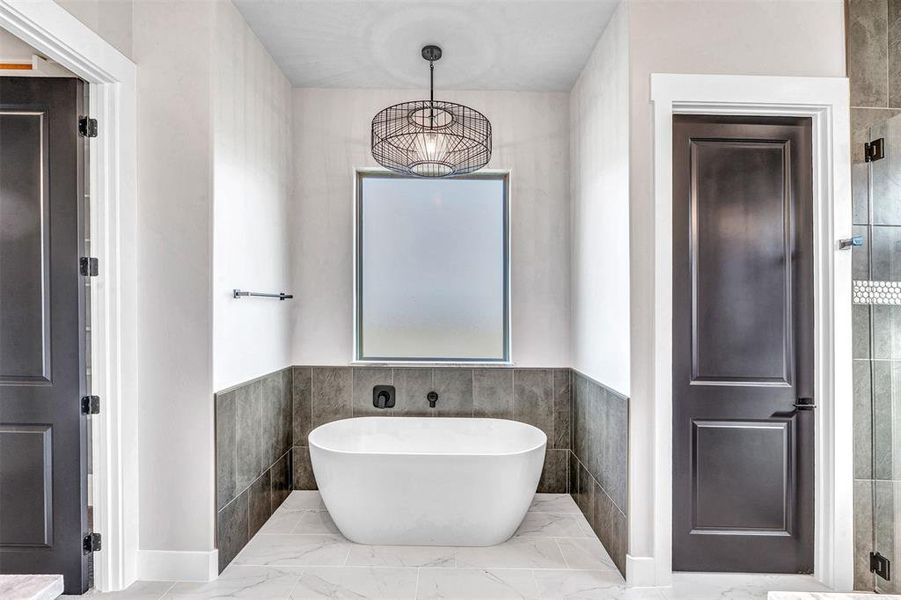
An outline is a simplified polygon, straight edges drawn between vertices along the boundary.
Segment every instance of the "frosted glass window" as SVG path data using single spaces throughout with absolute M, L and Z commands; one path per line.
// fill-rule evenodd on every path
M 357 360 L 502 362 L 508 360 L 507 211 L 507 181 L 504 175 L 484 175 L 443 179 L 426 179 L 367 173 L 358 175 L 357 220 Z

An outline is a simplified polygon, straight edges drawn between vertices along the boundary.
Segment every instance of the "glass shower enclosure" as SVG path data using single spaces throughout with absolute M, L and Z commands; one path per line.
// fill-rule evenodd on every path
M 900 115 L 870 125 L 868 143 L 852 149 L 858 154 L 853 166 L 854 196 L 853 212 L 854 234 L 863 243 L 853 248 L 854 441 L 855 589 L 885 593 L 901 593 L 901 574 L 894 572 L 901 564 L 895 550 L 901 548 L 901 119 Z

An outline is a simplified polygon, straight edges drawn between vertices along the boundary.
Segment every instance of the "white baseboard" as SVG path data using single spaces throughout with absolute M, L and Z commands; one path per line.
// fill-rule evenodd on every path
M 138 550 L 138 580 L 210 582 L 218 577 L 218 550 L 204 551 L 172 551 Z
M 661 582 L 657 580 L 656 566 L 654 557 L 647 557 L 633 556 L 627 554 L 626 559 L 626 579 L 628 587 L 652 587 L 667 586 L 671 584 L 671 581 Z

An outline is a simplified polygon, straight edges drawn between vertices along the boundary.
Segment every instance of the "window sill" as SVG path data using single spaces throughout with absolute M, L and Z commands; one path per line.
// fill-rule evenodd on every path
M 371 367 L 381 366 L 400 367 L 430 367 L 434 368 L 449 367 L 459 368 L 464 367 L 487 368 L 507 368 L 515 366 L 514 361 L 492 361 L 488 362 L 474 361 L 399 361 L 355 360 L 350 362 L 350 366 Z

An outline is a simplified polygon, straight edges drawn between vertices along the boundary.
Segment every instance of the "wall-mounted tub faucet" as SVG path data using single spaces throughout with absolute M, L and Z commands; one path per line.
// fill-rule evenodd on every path
M 373 387 L 373 406 L 382 409 L 393 408 L 395 405 L 395 387 L 390 385 L 377 385 Z
M 438 399 L 438 395 L 435 391 L 430 391 L 427 395 L 427 400 L 429 404 L 430 408 L 435 408 Z

